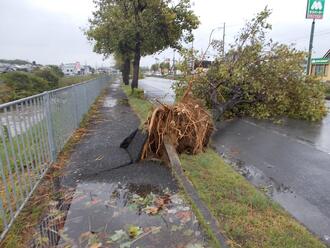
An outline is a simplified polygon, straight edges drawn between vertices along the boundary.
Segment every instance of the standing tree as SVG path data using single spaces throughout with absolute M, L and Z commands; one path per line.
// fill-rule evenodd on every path
M 166 71 L 168 72 L 170 68 L 170 63 L 168 62 L 163 62 L 160 64 L 161 74 L 164 75 Z
M 159 64 L 154 64 L 151 66 L 151 70 L 155 73 L 159 71 Z
M 175 48 L 179 48 L 182 41 L 187 42 L 191 42 L 193 38 L 192 31 L 198 27 L 199 21 L 197 17 L 191 9 L 190 0 L 181 0 L 177 1 L 171 0 L 95 0 L 97 9 L 94 13 L 93 19 L 90 19 L 90 25 L 89 29 L 86 33 L 90 40 L 95 42 L 94 50 L 107 56 L 117 52 L 123 55 L 123 52 L 134 55 L 133 64 L 133 72 L 132 89 L 137 88 L 139 75 L 140 61 L 142 56 L 150 55 L 163 50 L 169 47 Z
M 127 28 L 130 22 L 126 17 L 129 15 L 127 1 L 119 0 L 94 0 L 97 9 L 93 14 L 93 18 L 89 19 L 90 26 L 85 33 L 89 41 L 94 42 L 94 50 L 96 53 L 103 54 L 105 58 L 113 56 L 116 62 L 116 66 L 122 73 L 123 81 L 127 86 L 129 83 L 129 79 L 133 52 L 132 48 L 134 44 L 134 40 L 132 38 L 130 33 Z
M 131 69 L 131 55 L 127 54 L 114 53 L 115 65 L 115 67 L 121 71 L 124 84 L 127 85 L 129 85 L 129 80 Z

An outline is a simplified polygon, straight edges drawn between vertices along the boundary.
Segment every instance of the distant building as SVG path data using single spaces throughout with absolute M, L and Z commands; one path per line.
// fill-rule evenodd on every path
M 5 73 L 9 71 L 10 71 L 10 66 L 9 65 L 4 63 L 0 63 L 0 73 Z
M 321 78 L 322 80 L 323 81 L 330 82 L 330 73 L 329 69 L 330 59 L 330 49 L 324 56 L 323 58 L 316 58 L 312 59 L 311 74 Z
M 24 61 L 16 60 L 15 60 L 10 63 L 0 63 L 0 73 L 3 73 L 15 71 L 31 72 L 36 68 L 40 66 L 32 64 L 31 63 L 23 64 Z M 20 61 L 19 62 L 18 64 L 13 63 L 16 61 Z
M 31 64 L 26 64 L 24 65 L 13 65 L 13 67 L 16 71 L 31 72 L 32 72 L 32 71 L 35 67 Z
M 95 73 L 95 69 L 88 65 L 84 65 L 81 69 L 81 75 L 88 75 L 93 74 Z
M 195 61 L 195 64 L 194 62 L 195 68 L 193 69 L 202 68 L 207 69 L 212 65 L 212 61 L 204 60 L 200 61 Z
M 61 64 L 60 67 L 62 71 L 64 74 L 64 75 L 68 76 L 79 75 L 81 74 L 81 68 L 82 70 L 80 63 L 78 62 L 75 63 Z
M 112 68 L 108 67 L 99 67 L 98 69 L 97 67 L 97 72 L 101 74 L 108 74 L 112 73 Z

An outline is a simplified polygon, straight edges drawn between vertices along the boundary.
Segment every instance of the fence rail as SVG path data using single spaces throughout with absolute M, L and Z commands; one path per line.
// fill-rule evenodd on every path
M 0 240 L 3 239 L 16 218 L 28 200 L 31 196 L 52 163 L 56 160 L 57 156 L 64 147 L 66 143 L 73 133 L 78 128 L 83 117 L 88 111 L 92 104 L 109 82 L 110 76 L 101 78 L 47 92 L 19 100 L 0 105 L 0 235 Z

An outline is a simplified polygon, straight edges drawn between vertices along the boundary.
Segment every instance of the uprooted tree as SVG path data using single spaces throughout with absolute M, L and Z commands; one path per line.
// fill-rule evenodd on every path
M 246 24 L 228 52 L 223 56 L 221 42 L 212 41 L 214 48 L 219 50 L 219 54 L 206 73 L 198 73 L 185 79 L 176 85 L 177 92 L 182 93 L 191 83 L 193 94 L 200 99 L 204 99 L 205 103 L 213 112 L 215 119 L 218 119 L 224 115 L 248 116 L 267 119 L 287 117 L 317 121 L 322 119 L 326 114 L 324 91 L 324 86 L 317 78 L 305 75 L 303 66 L 307 55 L 291 46 L 273 42 L 271 39 L 267 39 L 267 30 L 271 30 L 271 25 L 266 22 L 271 13 L 267 8 Z
M 213 116 L 216 120 L 225 115 L 250 116 L 260 118 L 268 118 L 291 117 L 315 121 L 323 118 L 326 113 L 324 91 L 322 83 L 314 77 L 305 76 L 303 65 L 306 54 L 286 45 L 275 43 L 266 38 L 266 31 L 272 28 L 266 21 L 271 12 L 266 8 L 247 24 L 228 52 L 224 56 L 222 42 L 212 42 L 214 47 L 219 50 L 219 55 L 207 71 L 201 70 L 193 75 L 186 74 L 186 78 L 176 85 L 177 93 L 183 93 L 183 97 L 173 106 L 163 105 L 155 109 L 147 123 L 148 139 L 144 147 L 143 157 L 148 157 L 154 155 L 161 158 L 164 145 L 164 138 L 168 137 L 179 153 L 183 152 L 193 154 L 201 152 L 208 144 L 213 128 L 212 116 L 202 106 L 206 106 L 213 111 Z M 203 54 L 199 60 L 203 62 Z M 190 56 L 185 56 L 190 60 Z

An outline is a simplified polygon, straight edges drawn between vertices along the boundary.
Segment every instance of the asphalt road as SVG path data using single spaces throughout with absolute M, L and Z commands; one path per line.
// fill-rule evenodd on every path
M 148 77 L 144 79 L 139 81 L 139 87 L 145 89 L 145 94 L 149 99 L 154 100 L 158 100 L 165 103 L 170 103 L 174 102 L 175 96 L 175 94 L 172 88 L 172 83 L 175 81 L 159 78 Z
M 280 204 L 297 219 L 326 242 L 330 244 L 330 115 L 320 123 L 312 123 L 295 120 L 288 120 L 281 125 L 276 125 L 270 122 L 250 119 L 240 119 L 219 124 L 213 138 L 213 145 L 219 153 L 228 158 L 244 176 L 256 186 L 265 189 L 272 198 Z M 141 81 L 140 85 L 145 91 L 148 98 L 160 98 L 166 95 L 166 102 L 173 102 L 174 94 L 170 86 L 172 81 L 156 78 L 148 78 Z M 326 103 L 330 108 L 330 102 Z

